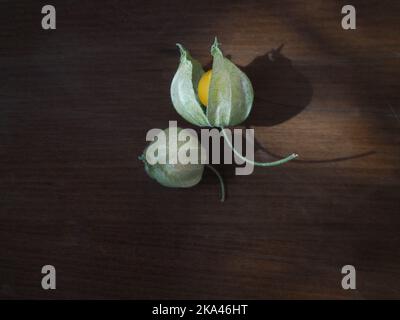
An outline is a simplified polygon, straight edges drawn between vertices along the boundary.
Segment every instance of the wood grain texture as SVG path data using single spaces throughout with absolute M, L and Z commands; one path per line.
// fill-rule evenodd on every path
M 119 298 L 140 299 L 179 298 L 265 299 L 290 298 L 345 299 L 400 298 L 400 136 L 399 78 L 400 72 L 399 1 L 351 1 L 357 10 L 357 31 L 344 31 L 340 25 L 342 1 L 178 1 L 173 4 L 159 1 L 51 1 L 57 10 L 57 31 L 41 30 L 41 1 L 3 1 L 0 5 L 0 296 L 5 299 L 24 298 Z M 215 35 L 219 36 L 224 52 L 246 71 L 254 84 L 256 97 L 253 113 L 244 125 L 255 129 L 258 144 L 257 159 L 266 160 L 296 152 L 300 154 L 299 160 L 277 168 L 257 168 L 251 176 L 235 176 L 233 166 L 220 166 L 228 188 L 228 200 L 222 205 L 218 200 L 218 180 L 208 171 L 199 186 L 184 190 L 163 188 L 147 177 L 137 157 L 145 146 L 145 134 L 151 128 L 166 128 L 169 120 L 177 120 L 180 126 L 191 127 L 173 111 L 168 88 L 179 61 L 175 42 L 183 43 L 204 65 L 210 62 L 209 48 Z M 57 290 L 42 291 L 40 270 L 44 264 L 53 264 L 57 270 Z M 357 290 L 342 290 L 340 268 L 351 263 L 357 268 Z M 282 49 L 272 62 L 267 54 L 282 45 Z

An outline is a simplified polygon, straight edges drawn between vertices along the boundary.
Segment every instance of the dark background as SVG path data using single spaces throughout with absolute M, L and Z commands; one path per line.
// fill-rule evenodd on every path
M 57 8 L 57 30 L 41 30 L 41 8 L 47 1 L 1 1 L 0 8 L 0 298 L 183 298 L 256 299 L 279 298 L 400 298 L 400 147 L 399 75 L 400 71 L 399 1 L 350 1 L 357 9 L 357 31 L 346 31 L 341 28 L 341 7 L 348 1 L 183 1 L 172 3 L 157 1 L 48 1 Z M 224 52 L 249 75 L 255 88 L 256 99 L 251 116 L 244 125 L 255 128 L 258 144 L 257 159 L 264 161 L 295 152 L 301 154 L 298 160 L 277 168 L 256 168 L 252 176 L 234 176 L 233 166 L 219 166 L 228 187 L 228 200 L 222 204 L 218 201 L 219 186 L 216 177 L 207 170 L 200 185 L 189 189 L 165 189 L 148 177 L 137 157 L 146 146 L 145 135 L 150 128 L 166 128 L 169 120 L 177 120 L 180 127 L 191 127 L 173 110 L 168 89 L 180 58 L 175 42 L 181 42 L 205 65 L 211 61 L 209 51 L 215 34 L 219 37 Z M 57 272 L 57 290 L 44 291 L 41 287 L 41 267 L 47 264 L 55 265 Z M 357 290 L 341 289 L 341 267 L 347 264 L 355 265 L 357 272 Z M 268 58 L 268 53 L 282 45 L 282 49 Z

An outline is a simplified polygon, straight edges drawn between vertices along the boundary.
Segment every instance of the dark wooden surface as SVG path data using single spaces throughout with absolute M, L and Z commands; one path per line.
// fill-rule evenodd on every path
M 342 298 L 400 298 L 400 165 L 400 134 L 399 79 L 400 72 L 399 1 L 350 1 L 357 8 L 357 31 L 344 31 L 340 26 L 342 1 L 183 1 L 173 4 L 151 1 L 50 1 L 57 8 L 57 31 L 41 30 L 41 1 L 3 1 L 0 7 L 0 298 L 8 298 Z M 234 176 L 233 166 L 221 167 L 228 189 L 228 200 L 222 205 L 218 200 L 217 179 L 207 171 L 199 186 L 184 190 L 162 188 L 148 177 L 137 157 L 144 147 L 147 129 L 168 127 L 168 120 L 177 120 L 180 127 L 190 126 L 175 113 L 170 101 L 169 86 L 178 63 L 177 42 L 181 42 L 205 65 L 210 62 L 209 49 L 215 35 L 219 37 L 224 51 L 249 74 L 256 90 L 256 99 L 252 115 L 244 125 L 255 128 L 259 149 L 255 157 L 264 161 L 293 152 L 301 154 L 299 160 L 278 168 L 257 168 L 251 176 Z M 41 289 L 41 266 L 51 264 L 57 268 L 57 290 L 48 292 Z M 353 264 L 357 270 L 357 291 L 341 290 L 341 266 Z M 281 54 L 271 63 L 266 54 L 284 44 Z

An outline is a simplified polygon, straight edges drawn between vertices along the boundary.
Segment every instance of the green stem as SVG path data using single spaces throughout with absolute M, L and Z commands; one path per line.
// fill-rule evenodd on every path
M 277 166 L 287 162 L 293 159 L 298 157 L 298 155 L 294 153 L 285 158 L 272 162 L 258 162 L 248 159 L 240 154 L 233 146 L 228 136 L 226 135 L 225 130 L 223 127 L 221 127 L 223 135 L 225 140 L 228 144 L 229 146 L 235 154 L 236 155 L 243 160 L 255 166 L 268 167 L 273 166 Z
M 225 198 L 225 188 L 223 179 L 219 172 L 213 166 L 206 164 L 206 167 L 215 173 L 219 180 L 221 188 L 221 196 L 220 201 L 223 202 L 224 202 Z
M 144 161 L 145 159 L 145 158 L 144 154 L 141 154 L 138 158 L 139 160 Z

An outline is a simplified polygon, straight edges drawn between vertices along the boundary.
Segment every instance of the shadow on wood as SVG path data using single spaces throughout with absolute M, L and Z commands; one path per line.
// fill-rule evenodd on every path
M 282 50 L 283 44 L 278 49 L 274 49 L 261 56 L 256 57 L 251 63 L 246 66 L 241 68 L 249 78 L 253 85 L 255 96 L 253 107 L 247 122 L 253 126 L 273 126 L 285 122 L 300 113 L 310 103 L 313 93 L 313 89 L 309 80 L 293 66 L 291 60 L 283 55 Z

